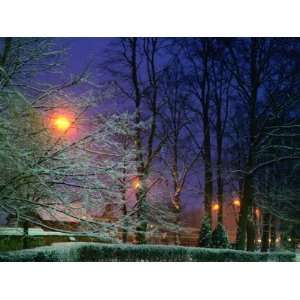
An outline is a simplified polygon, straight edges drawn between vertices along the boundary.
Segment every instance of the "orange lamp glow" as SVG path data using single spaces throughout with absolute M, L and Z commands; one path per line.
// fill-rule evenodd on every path
M 218 211 L 220 209 L 220 205 L 217 203 L 216 203 L 212 205 L 212 210 L 214 211 Z
M 59 116 L 55 117 L 55 118 L 53 123 L 55 128 L 60 131 L 65 131 L 69 129 L 71 125 L 71 121 L 68 117 L 64 116 Z
M 255 211 L 256 216 L 258 219 L 260 215 L 260 211 L 259 208 L 256 208 Z
M 133 188 L 137 190 L 137 189 L 141 188 L 141 183 L 139 179 L 140 178 L 135 178 L 132 183 Z
M 234 198 L 233 205 L 235 205 L 233 206 L 240 207 L 240 201 L 237 197 L 235 200 Z

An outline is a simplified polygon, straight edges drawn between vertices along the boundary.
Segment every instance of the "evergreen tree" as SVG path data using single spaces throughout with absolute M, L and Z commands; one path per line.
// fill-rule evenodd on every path
M 212 238 L 212 230 L 211 226 L 210 219 L 207 215 L 205 215 L 202 223 L 199 235 L 199 247 L 209 247 L 211 246 Z
M 214 230 L 212 234 L 212 241 L 211 246 L 214 248 L 229 248 L 229 244 L 228 237 L 227 233 L 223 225 L 219 223 Z

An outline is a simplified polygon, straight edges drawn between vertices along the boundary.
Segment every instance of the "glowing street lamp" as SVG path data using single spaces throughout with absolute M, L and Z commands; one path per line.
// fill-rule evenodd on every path
M 220 205 L 217 203 L 216 203 L 212 205 L 212 210 L 216 212 L 218 212 L 220 208 Z
M 72 123 L 69 117 L 62 115 L 58 115 L 60 116 L 56 116 L 53 121 L 54 128 L 61 132 L 64 132 L 70 128 Z
M 132 185 L 135 190 L 137 190 L 141 188 L 141 183 L 138 177 L 137 177 L 133 180 Z
M 236 207 L 240 207 L 240 203 L 241 205 L 240 200 L 241 199 L 237 198 L 233 200 L 233 205 Z

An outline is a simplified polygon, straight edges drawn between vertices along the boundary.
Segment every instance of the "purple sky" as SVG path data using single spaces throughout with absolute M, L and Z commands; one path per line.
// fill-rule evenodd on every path
M 83 70 L 88 63 L 92 60 L 96 62 L 101 62 L 105 54 L 105 49 L 109 44 L 112 40 L 112 38 L 58 38 L 58 43 L 64 45 L 70 49 L 68 57 L 66 66 L 67 70 L 71 73 L 77 73 Z

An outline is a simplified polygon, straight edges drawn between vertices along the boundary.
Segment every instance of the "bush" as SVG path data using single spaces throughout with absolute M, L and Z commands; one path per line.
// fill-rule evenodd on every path
M 211 224 L 210 220 L 208 216 L 204 216 L 200 231 L 199 236 L 199 246 L 202 247 L 210 247 L 211 245 L 212 233 Z
M 63 245 L 40 247 L 40 248 L 0 253 L 0 261 L 8 261 L 12 262 L 23 261 L 71 261 L 94 262 L 128 261 L 133 262 L 139 261 L 158 262 L 244 262 L 267 261 L 295 261 L 295 253 L 289 252 L 267 253 L 240 251 L 228 249 L 215 249 L 190 247 L 155 245 L 131 245 L 119 244 L 115 245 L 95 243 L 83 243 L 67 243 Z
M 64 261 L 63 257 L 59 251 L 45 251 L 41 250 L 37 251 L 29 250 L 23 250 L 19 251 L 11 252 L 0 254 L 0 262 L 51 262 Z
M 0 236 L 0 251 L 8 251 L 23 250 L 24 241 L 24 237 L 22 236 Z M 31 237 L 27 237 L 27 242 L 28 248 L 33 248 L 40 247 L 46 245 L 46 244 L 43 237 L 33 237 L 29 236 Z
M 197 262 L 248 262 L 265 261 L 269 261 L 269 257 L 265 253 L 241 251 L 234 250 L 228 249 L 200 249 L 203 251 L 197 251 L 194 249 L 190 249 L 189 254 L 192 261 Z M 286 261 L 289 261 L 290 257 L 288 257 Z
M 228 239 L 228 236 L 223 225 L 219 223 L 214 230 L 212 234 L 212 242 L 211 246 L 214 248 L 229 248 L 230 246 Z
M 158 262 L 161 261 L 185 261 L 186 255 L 186 247 L 172 247 L 160 245 L 106 245 L 100 246 L 95 244 L 93 245 L 84 245 L 78 249 L 78 260 L 81 261 L 154 261 Z

